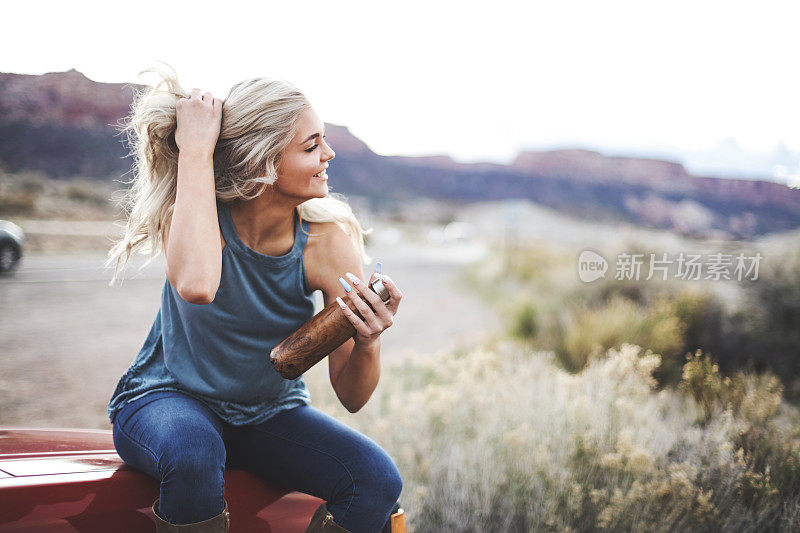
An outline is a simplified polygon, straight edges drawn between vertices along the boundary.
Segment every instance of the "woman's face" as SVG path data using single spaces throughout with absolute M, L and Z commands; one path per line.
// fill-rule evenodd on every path
M 327 176 L 325 170 L 328 166 L 327 162 L 335 156 L 334 152 L 325 141 L 324 125 L 312 108 L 308 107 L 301 115 L 298 122 L 295 136 L 282 154 L 278 167 L 278 178 L 274 187 L 283 195 L 303 198 L 324 197 L 328 194 Z

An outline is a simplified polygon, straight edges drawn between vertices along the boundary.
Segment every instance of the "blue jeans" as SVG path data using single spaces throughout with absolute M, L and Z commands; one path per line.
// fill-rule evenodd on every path
M 402 479 L 391 457 L 371 439 L 308 404 L 281 412 L 263 423 L 243 426 L 234 426 L 226 422 L 198 400 L 180 392 L 158 390 L 126 405 L 117 413 L 113 425 L 113 437 L 116 450 L 125 463 L 160 481 L 159 515 L 175 525 L 203 521 L 221 513 L 224 507 L 224 470 L 226 465 L 250 471 L 270 483 L 324 499 L 336 523 L 350 531 L 375 533 L 385 525 L 402 489 Z

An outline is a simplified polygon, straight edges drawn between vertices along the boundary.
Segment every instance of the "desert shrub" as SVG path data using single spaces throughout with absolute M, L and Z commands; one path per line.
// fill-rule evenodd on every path
M 563 326 L 560 342 L 556 347 L 556 354 L 567 369 L 574 371 L 580 370 L 593 358 L 611 348 L 618 348 L 624 343 L 630 343 L 648 347 L 667 358 L 674 361 L 683 347 L 683 334 L 684 326 L 676 316 L 673 303 L 665 299 L 649 307 L 643 307 L 629 300 L 615 296 L 604 305 L 597 308 L 578 308 L 573 310 L 568 322 Z
M 513 317 L 511 324 L 510 332 L 514 337 L 522 339 L 535 339 L 539 330 L 537 318 L 538 314 L 536 306 L 530 302 L 525 302 L 517 309 Z
M 673 301 L 675 315 L 684 326 L 682 353 L 700 351 L 713 353 L 724 374 L 731 375 L 737 371 L 759 372 L 770 371 L 781 378 L 792 400 L 800 398 L 800 314 L 800 253 L 796 252 L 766 257 L 761 264 L 758 278 L 739 285 L 744 295 L 737 309 L 726 310 L 717 297 L 709 291 L 677 290 L 658 284 L 632 280 L 609 280 L 592 287 L 581 288 L 587 305 L 594 305 L 615 297 L 620 297 L 647 307 L 662 297 Z M 679 375 L 673 359 L 664 357 L 664 366 L 655 374 L 660 382 L 675 382 Z
M 528 247 L 516 246 L 508 247 L 505 253 L 506 257 L 504 274 L 514 279 L 524 282 L 531 282 L 541 278 L 546 275 L 549 269 L 559 264 L 559 260 L 557 256 L 543 247 L 533 246 Z
M 19 216 L 28 216 L 34 212 L 40 187 L 35 186 L 41 183 L 39 177 L 31 174 L 20 175 L 10 174 L 0 171 L 0 217 Z
M 595 284 L 579 287 L 583 300 L 588 305 L 596 306 L 615 298 L 622 298 L 642 306 L 645 306 L 652 302 L 657 293 L 654 284 L 640 280 L 629 280 L 625 279 L 621 280 L 611 278 L 600 281 Z
M 757 370 L 770 370 L 782 378 L 785 385 L 791 385 L 800 375 L 800 252 L 796 251 L 790 254 L 765 258 L 758 278 L 745 285 L 745 297 L 738 315 L 739 320 L 745 333 L 743 343 L 747 349 L 720 363 L 727 363 L 729 369 L 751 365 Z M 791 392 L 793 399 L 800 398 L 800 390 L 793 388 Z
M 720 376 L 718 364 L 714 363 L 708 355 L 698 350 L 693 356 L 687 354 L 687 362 L 684 366 L 682 380 L 680 384 L 681 388 L 690 394 L 702 411 L 702 415 L 700 420 L 702 424 L 707 424 L 718 411 L 726 406 L 731 389 L 731 378 Z
M 43 175 L 35 173 L 23 173 L 16 176 L 16 187 L 21 191 L 32 194 L 38 194 L 44 192 L 47 179 Z
M 771 371 L 782 380 L 789 400 L 800 401 L 800 268 L 800 253 L 764 258 L 757 280 L 742 283 L 736 290 L 743 290 L 743 299 L 737 308 L 726 307 L 714 292 L 687 284 L 664 282 L 658 279 L 646 281 L 644 270 L 638 280 L 616 279 L 612 275 L 591 284 L 577 283 L 570 271 L 574 266 L 574 256 L 554 252 L 543 246 L 514 249 L 516 260 L 507 264 L 499 260 L 501 251 L 467 273 L 468 282 L 504 317 L 510 337 L 526 342 L 531 348 L 555 351 L 565 368 L 577 371 L 596 353 L 625 342 L 646 346 L 662 355 L 662 365 L 653 373 L 661 386 L 680 383 L 684 356 L 699 350 L 713 354 L 723 374 Z
M 331 390 L 324 364 L 305 374 L 316 405 L 372 437 L 393 456 L 405 480 L 401 502 L 407 510 L 410 531 L 790 531 L 799 525 L 798 411 L 780 400 L 780 390 L 768 376 L 742 375 L 721 385 L 712 378 L 709 392 L 693 393 L 691 387 L 704 388 L 707 375 L 717 376 L 719 371 L 700 356 L 687 362 L 687 388 L 658 388 L 652 371 L 659 366 L 660 356 L 627 343 L 590 361 L 579 374 L 562 370 L 552 352 L 531 352 L 515 343 L 506 342 L 464 353 L 419 354 L 386 366 L 382 381 L 369 403 L 356 415 L 348 415 Z M 703 398 L 716 407 L 704 424 Z
M 82 181 L 73 181 L 65 186 L 64 191 L 64 195 L 69 199 L 73 201 L 81 202 L 103 207 L 110 204 L 107 185 L 103 184 L 94 184 L 90 182 Z
M 0 215 L 5 216 L 19 215 L 24 216 L 31 214 L 35 209 L 37 197 L 35 193 L 17 190 L 5 190 L 0 187 Z

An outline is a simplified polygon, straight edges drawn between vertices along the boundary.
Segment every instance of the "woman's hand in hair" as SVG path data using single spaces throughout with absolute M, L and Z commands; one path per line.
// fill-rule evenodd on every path
M 200 89 L 194 88 L 190 98 L 182 98 L 178 100 L 176 105 L 177 117 L 177 128 L 175 134 L 175 140 L 179 150 L 208 156 L 212 155 L 219 135 L 222 115 L 222 100 L 214 98 L 209 91 L 201 95 Z

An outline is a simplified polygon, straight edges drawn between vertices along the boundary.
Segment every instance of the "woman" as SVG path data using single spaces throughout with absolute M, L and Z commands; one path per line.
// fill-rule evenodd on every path
M 370 281 L 382 276 L 391 295 L 386 305 L 365 286 L 361 264 L 364 259 L 363 230 L 346 203 L 329 195 L 326 170 L 335 154 L 325 140 L 324 126 L 303 94 L 285 82 L 260 78 L 237 83 L 224 102 L 194 88 L 190 96 L 181 89 L 173 72 L 167 72 L 160 83 L 137 96 L 126 130 L 136 154 L 136 172 L 129 195 L 130 212 L 125 236 L 109 251 L 109 264 L 116 264 L 112 285 L 131 253 L 140 247 L 150 252 L 150 260 L 163 249 L 168 263 L 159 312 L 137 358 L 119 381 L 108 407 L 117 452 L 126 463 L 160 480 L 160 498 L 152 505 L 159 531 L 226 531 L 229 513 L 224 499 L 223 474 L 226 465 L 246 469 L 272 483 L 320 497 L 326 501 L 316 512 L 307 531 L 377 531 L 384 526 L 399 496 L 403 484 L 394 462 L 375 442 L 309 405 L 310 399 L 303 379 L 285 380 L 271 367 L 270 350 L 314 314 L 313 290 L 321 290 L 326 306 L 335 299 L 358 333 L 329 355 L 330 382 L 342 404 L 353 414 L 367 402 L 379 381 L 380 334 L 391 325 L 403 293 L 386 276 L 373 272 Z M 363 321 L 343 303 L 349 298 L 362 313 Z M 368 298 L 374 312 L 356 294 Z

